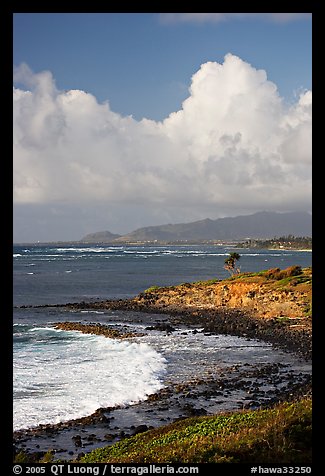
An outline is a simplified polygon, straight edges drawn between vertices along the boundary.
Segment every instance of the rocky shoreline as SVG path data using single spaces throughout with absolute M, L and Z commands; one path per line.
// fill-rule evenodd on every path
M 170 423 L 180 418 L 209 414 L 221 411 L 229 398 L 236 399 L 244 398 L 243 408 L 257 408 L 261 406 L 270 406 L 280 401 L 288 400 L 311 394 L 311 374 L 303 371 L 295 374 L 282 363 L 259 365 L 253 363 L 236 365 L 220 373 L 218 371 L 203 378 L 195 378 L 190 381 L 167 386 L 144 401 L 127 407 L 99 408 L 91 415 L 85 417 L 56 424 L 44 424 L 32 429 L 16 431 L 14 435 L 14 455 L 22 451 L 27 452 L 29 460 L 34 461 L 44 456 L 46 452 L 51 451 L 55 459 L 70 460 L 78 460 L 86 452 L 98 447 L 114 443 L 124 438 L 155 427 Z M 296 351 L 297 357 L 308 361 L 311 350 L 308 332 L 288 332 L 281 324 L 277 327 L 269 321 L 267 325 L 257 324 L 248 317 L 235 312 L 225 312 L 221 313 L 197 311 L 183 313 L 175 312 L 161 317 L 160 321 L 148 322 L 147 328 L 159 330 L 168 336 L 181 322 L 188 333 L 195 333 L 198 323 L 203 328 L 200 332 L 207 334 L 231 333 L 252 338 L 264 338 L 274 341 L 274 344 L 291 353 Z M 94 332 L 107 336 L 107 326 L 95 324 L 87 325 L 74 322 L 64 322 L 56 325 L 62 329 L 80 330 L 84 332 Z M 130 303 L 125 301 L 122 306 L 129 309 Z M 113 306 L 121 309 L 122 302 Z M 121 332 L 114 338 L 123 338 Z M 151 312 L 147 309 L 148 319 Z
M 265 272 L 252 274 L 246 273 L 230 279 L 213 282 L 184 283 L 180 285 L 161 288 L 153 287 L 130 299 L 123 299 L 87 302 L 82 302 L 40 306 L 34 307 L 59 307 L 74 311 L 89 310 L 101 311 L 109 310 L 161 314 L 167 316 L 171 324 L 176 323 L 204 326 L 205 331 L 242 336 L 264 340 L 310 360 L 312 351 L 312 324 L 311 309 L 312 303 L 311 291 L 312 269 L 292 266 L 283 271 L 276 267 Z
M 300 318 L 291 318 L 289 322 L 278 318 L 262 319 L 257 318 L 249 312 L 239 309 L 220 309 L 184 308 L 179 306 L 159 307 L 153 305 L 140 303 L 133 299 L 127 300 L 110 300 L 92 303 L 80 302 L 82 303 L 70 303 L 63 306 L 71 310 L 118 310 L 134 312 L 161 314 L 168 316 L 169 325 L 173 326 L 177 324 L 202 326 L 205 332 L 210 332 L 222 334 L 227 334 L 258 339 L 269 342 L 282 349 L 296 354 L 308 360 L 312 358 L 312 335 L 311 322 L 306 322 L 302 323 Z
M 210 414 L 223 410 L 223 405 L 227 398 L 240 399 L 244 402 L 241 408 L 257 408 L 261 406 L 269 406 L 280 401 L 293 399 L 312 394 L 311 371 L 294 372 L 280 362 L 260 365 L 253 362 L 233 366 L 222 372 L 209 373 L 204 377 L 197 377 L 188 382 L 169 385 L 143 402 L 125 407 L 101 408 L 89 416 L 53 425 L 41 425 L 33 429 L 22 430 L 14 432 L 14 455 L 24 450 L 29 456 L 30 460 L 36 460 L 43 456 L 45 452 L 51 450 L 56 458 L 66 460 L 80 458 L 85 452 L 100 446 L 114 443 L 128 436 L 190 416 Z M 278 348 L 296 356 L 298 360 L 311 363 L 312 347 L 312 337 L 311 320 L 309 316 L 286 317 L 274 313 L 274 317 L 263 318 L 252 308 L 224 306 L 212 306 L 202 299 L 199 305 L 181 302 L 177 305 L 174 298 L 165 300 L 169 293 L 175 294 L 174 288 L 143 293 L 132 299 L 93 302 L 69 303 L 62 306 L 46 306 L 50 307 L 63 307 L 71 311 L 92 310 L 115 310 L 142 314 L 148 325 L 147 329 L 159 330 L 167 335 L 174 332 L 176 326 L 183 326 L 184 332 L 195 333 L 198 326 L 205 335 L 228 334 L 267 342 Z M 70 329 L 104 335 L 115 338 L 131 338 L 142 334 L 132 333 L 117 333 L 114 329 L 94 323 L 86 326 L 80 323 L 64 322 L 56 325 L 62 329 Z M 205 296 L 211 296 L 211 291 L 204 287 Z M 185 292 L 192 292 L 189 287 L 185 285 Z M 289 294 L 293 302 L 298 300 Z M 149 317 L 155 314 L 155 321 Z

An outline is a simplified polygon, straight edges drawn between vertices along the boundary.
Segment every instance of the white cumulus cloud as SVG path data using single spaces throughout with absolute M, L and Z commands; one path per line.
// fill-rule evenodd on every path
M 137 121 L 130 116 L 124 117 L 110 109 L 109 103 L 100 104 L 93 95 L 79 90 L 59 91 L 50 72 L 33 73 L 25 64 L 14 69 L 14 81 L 25 84 L 27 90 L 13 88 L 14 174 L 14 202 L 21 206 L 72 206 L 76 209 L 106 204 L 111 209 L 138 205 L 149 222 L 182 221 L 265 209 L 282 211 L 311 208 L 311 161 L 312 91 L 302 92 L 295 105 L 287 106 L 278 93 L 276 85 L 268 80 L 266 72 L 255 68 L 235 55 L 227 54 L 223 63 L 207 62 L 193 75 L 188 97 L 180 109 L 161 122 L 145 119 Z M 103 215 L 103 227 L 109 227 Z

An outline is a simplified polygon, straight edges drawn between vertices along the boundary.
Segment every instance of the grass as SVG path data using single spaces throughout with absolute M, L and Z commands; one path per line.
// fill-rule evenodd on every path
M 145 290 L 144 293 L 153 293 L 160 290 L 168 290 L 179 289 L 180 287 L 203 286 L 208 286 L 222 282 L 236 281 L 238 282 L 242 281 L 249 283 L 267 284 L 274 288 L 283 288 L 301 285 L 311 286 L 312 282 L 312 268 L 303 268 L 295 265 L 282 270 L 279 268 L 273 268 L 255 272 L 245 272 L 231 276 L 222 280 L 215 278 L 209 280 L 192 282 L 193 283 L 182 283 L 178 285 L 162 287 L 158 286 L 152 286 Z
M 196 417 L 183 420 L 123 440 L 113 445 L 97 449 L 86 455 L 78 461 L 86 463 L 223 463 L 262 463 L 301 464 L 305 465 L 311 463 L 311 443 L 312 403 L 310 397 L 293 402 L 285 402 L 268 409 L 249 410 L 223 414 L 207 417 Z
M 215 284 L 221 281 L 219 280 L 221 279 L 215 278 L 212 279 L 203 281 L 197 281 L 192 284 L 198 285 L 209 286 L 213 284 Z
M 312 283 L 312 268 L 300 268 L 300 266 L 292 266 L 282 270 L 278 268 L 268 269 L 253 273 L 249 272 L 231 276 L 223 281 L 242 281 L 251 283 L 255 282 L 255 283 L 267 285 L 274 289 L 284 289 L 299 286 L 305 286 L 305 290 L 310 290 Z
M 150 287 L 145 290 L 144 289 L 144 293 L 149 293 L 154 292 L 160 289 L 160 286 L 154 285 Z

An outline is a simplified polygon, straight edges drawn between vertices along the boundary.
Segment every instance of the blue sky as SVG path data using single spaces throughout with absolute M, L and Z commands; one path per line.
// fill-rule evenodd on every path
M 248 214 L 261 210 L 280 211 L 311 210 L 311 127 L 312 23 L 311 14 L 252 14 L 64 13 L 15 13 L 13 27 L 14 107 L 14 242 L 33 241 L 77 240 L 87 233 L 104 230 L 124 234 L 142 226 Z
M 60 14 L 54 13 L 22 14 L 16 13 L 14 17 L 14 65 L 26 62 L 35 73 L 46 69 L 52 72 L 59 89 L 81 89 L 94 94 L 99 102 L 108 100 L 113 110 L 124 115 L 132 114 L 137 119 L 144 117 L 161 120 L 180 108 L 183 100 L 187 97 L 191 77 L 205 61 L 221 61 L 226 53 L 234 53 L 257 68 L 265 69 L 269 79 L 277 84 L 280 95 L 290 101 L 300 88 L 311 89 L 311 69 L 312 23 L 310 18 L 301 17 L 294 21 L 284 21 L 255 17 L 227 19 L 217 22 L 185 21 L 171 21 L 155 13 L 85 13 Z

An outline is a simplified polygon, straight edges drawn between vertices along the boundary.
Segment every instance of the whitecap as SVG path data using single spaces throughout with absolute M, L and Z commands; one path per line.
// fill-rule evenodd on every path
M 14 430 L 33 427 L 40 424 L 55 423 L 88 415 L 100 407 L 133 404 L 146 398 L 163 387 L 163 377 L 166 371 L 166 361 L 163 356 L 147 344 L 106 338 L 102 336 L 87 335 L 76 331 L 59 331 L 53 328 L 34 328 L 31 334 L 31 338 L 39 337 L 36 345 L 27 345 L 14 353 Z

